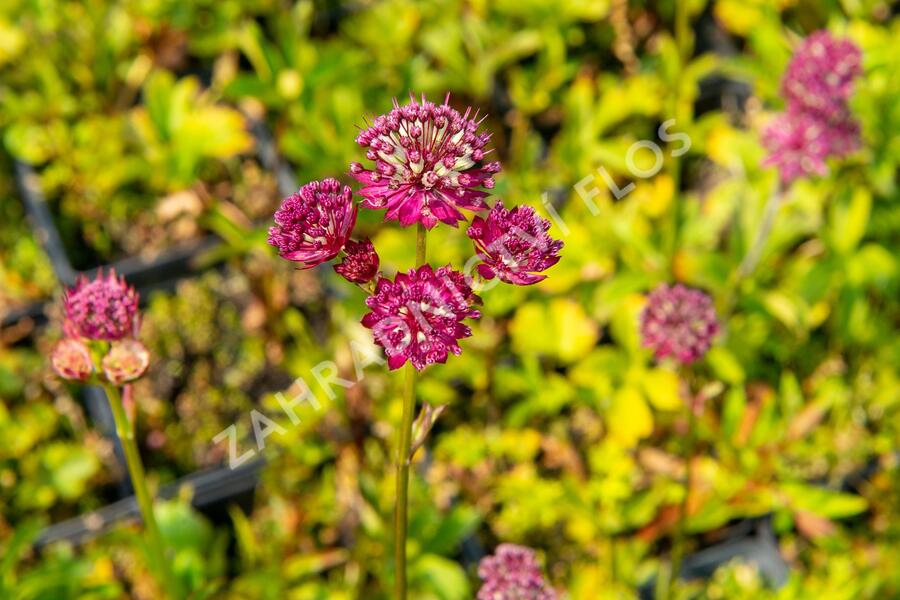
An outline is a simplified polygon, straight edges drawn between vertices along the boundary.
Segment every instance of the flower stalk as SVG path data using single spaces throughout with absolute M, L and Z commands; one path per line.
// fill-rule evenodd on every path
M 397 600 L 407 600 L 407 573 L 406 546 L 408 519 L 408 494 L 412 430 L 416 401 L 415 395 L 416 367 L 410 362 L 406 366 L 400 434 L 398 442 L 396 470 L 395 540 L 395 554 L 396 574 L 395 583 Z M 420 222 L 417 227 L 416 248 L 416 267 L 424 265 L 426 258 L 426 227 Z
M 182 597 L 176 580 L 171 571 L 162 537 L 153 512 L 153 503 L 147 487 L 143 467 L 135 440 L 134 429 L 126 414 L 119 387 L 109 384 L 103 384 L 113 415 L 117 434 L 122 444 L 135 496 L 145 527 L 151 563 L 155 563 L 154 568 L 161 585 L 171 600 L 176 600 Z
M 685 543 L 687 531 L 687 520 L 689 512 L 689 506 L 693 476 L 693 463 L 696 441 L 696 416 L 697 407 L 692 393 L 689 389 L 688 415 L 687 430 L 685 437 L 684 452 L 685 468 L 683 481 L 684 493 L 679 507 L 678 518 L 673 538 L 672 557 L 672 566 L 668 583 L 667 598 L 672 598 L 675 585 L 680 578 L 681 568 L 685 552 Z

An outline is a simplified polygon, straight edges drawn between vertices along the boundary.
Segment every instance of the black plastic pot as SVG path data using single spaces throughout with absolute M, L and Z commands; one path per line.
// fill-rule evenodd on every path
M 736 526 L 727 540 L 685 556 L 678 577 L 683 580 L 707 579 L 719 568 L 736 559 L 756 566 L 762 576 L 771 587 L 778 588 L 786 584 L 789 574 L 789 566 L 779 552 L 777 540 L 772 529 L 770 517 L 744 521 Z M 644 583 L 639 590 L 640 600 L 653 600 L 656 583 L 655 578 Z
M 58 280 L 65 286 L 72 286 L 79 275 L 93 275 L 99 268 L 113 269 L 140 291 L 146 287 L 195 274 L 213 264 L 200 259 L 222 244 L 221 240 L 215 235 L 207 235 L 193 242 L 176 246 L 150 260 L 140 256 L 129 256 L 112 263 L 83 271 L 76 270 L 72 265 L 36 174 L 31 166 L 16 159 L 14 165 L 17 183 L 24 206 L 35 236 L 48 256 Z M 296 190 L 295 180 L 290 170 L 280 159 L 271 136 L 264 123 L 250 120 L 250 129 L 255 138 L 258 158 L 262 166 L 275 174 L 279 190 L 282 195 L 287 195 Z

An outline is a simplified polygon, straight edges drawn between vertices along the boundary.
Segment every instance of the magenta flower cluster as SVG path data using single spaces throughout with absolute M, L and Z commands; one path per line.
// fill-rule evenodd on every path
M 115 385 L 120 385 L 138 378 L 145 373 L 149 365 L 149 351 L 136 339 L 141 324 L 138 309 L 139 296 L 136 291 L 111 270 L 105 277 L 101 270 L 93 281 L 82 276 L 71 289 L 67 290 L 64 299 L 64 320 L 63 329 L 66 336 L 55 345 L 50 356 L 51 366 L 60 377 L 71 380 L 86 381 L 96 373 Z
M 519 285 L 529 285 L 545 279 L 546 275 L 539 274 L 558 262 L 562 242 L 551 238 L 547 233 L 551 223 L 540 217 L 531 206 L 517 206 L 508 211 L 499 199 L 489 213 L 487 219 L 476 216 L 466 234 L 474 241 L 478 256 L 482 262 L 478 267 L 479 274 L 486 279 L 497 277 L 504 282 Z
M 506 543 L 498 546 L 494 555 L 483 558 L 479 564 L 478 573 L 483 582 L 477 596 L 477 600 L 556 600 L 557 596 L 555 592 L 545 581 L 533 550 L 529 548 L 513 544 Z
M 435 270 L 428 264 L 396 275 L 394 281 L 380 277 L 374 293 L 365 302 L 371 310 L 362 320 L 362 325 L 373 330 L 375 342 L 384 348 L 390 369 L 397 368 L 409 360 L 416 369 L 421 370 L 427 365 L 446 362 L 449 352 L 457 356 L 462 352 L 457 340 L 471 336 L 471 329 L 461 322 L 467 318 L 479 318 L 480 312 L 472 307 L 480 302 L 461 273 L 446 266 Z
M 786 186 L 799 177 L 828 174 L 826 159 L 830 157 L 844 157 L 859 147 L 859 126 L 849 108 L 848 101 L 853 92 L 853 80 L 861 74 L 861 51 L 851 40 L 834 38 L 828 31 L 819 31 L 809 36 L 799 47 L 792 58 L 783 77 L 781 89 L 787 104 L 787 110 L 775 118 L 764 131 L 763 141 L 769 152 L 764 164 L 777 166 L 782 183 Z
M 648 295 L 647 302 L 640 319 L 641 334 L 644 346 L 653 350 L 654 356 L 658 359 L 670 357 L 683 364 L 689 364 L 702 357 L 709 349 L 713 339 L 719 331 L 719 324 L 711 298 L 700 290 L 692 289 L 680 284 L 672 286 L 661 284 Z
M 419 223 L 426 231 L 440 222 L 456 227 L 466 219 L 460 209 L 478 212 L 490 209 L 486 219 L 476 215 L 467 231 L 480 262 L 475 269 L 482 279 L 496 278 L 517 285 L 530 285 L 547 277 L 541 273 L 558 262 L 562 243 L 547 235 L 550 224 L 527 205 L 506 209 L 499 199 L 491 210 L 486 200 L 501 164 L 485 161 L 490 134 L 478 131 L 482 120 L 468 108 L 462 114 L 450 106 L 448 96 L 441 106 L 414 97 L 403 107 L 396 102 L 390 113 L 378 117 L 356 137 L 374 168 L 368 169 L 356 161 L 350 165 L 350 175 L 365 186 L 358 190 L 365 208 L 386 210 L 385 221 L 397 220 L 403 227 Z M 309 183 L 284 201 L 275 214 L 275 226 L 269 230 L 269 243 L 278 249 L 279 255 L 307 269 L 341 256 L 333 270 L 350 282 L 360 285 L 370 294 L 365 303 L 370 310 L 361 323 L 372 331 L 375 342 L 384 348 L 390 369 L 397 369 L 408 361 L 419 371 L 433 363 L 444 363 L 450 354 L 461 354 L 460 340 L 473 334 L 463 320 L 481 317 L 476 307 L 482 300 L 473 292 L 474 280 L 448 265 L 436 269 L 426 264 L 389 278 L 379 273 L 380 260 L 371 240 L 350 240 L 357 213 L 350 188 L 332 179 Z
M 337 180 L 330 178 L 320 181 L 314 181 L 305 185 L 298 191 L 284 200 L 274 216 L 276 225 L 269 230 L 268 243 L 276 247 L 281 257 L 299 263 L 304 268 L 309 268 L 332 259 L 339 254 L 348 240 L 356 221 L 357 209 L 352 198 L 352 192 L 349 186 L 341 186 Z
M 64 302 L 65 321 L 64 326 L 67 335 L 95 340 L 117 340 L 131 336 L 135 336 L 139 327 L 138 296 L 135 290 L 126 284 L 123 278 L 118 278 L 114 271 L 110 271 L 105 277 L 101 271 L 93 281 L 82 276 L 78 279 L 74 287 L 66 291 Z
M 373 209 L 386 209 L 386 220 L 399 220 L 401 225 L 408 226 L 418 222 L 431 230 L 439 221 L 454 226 L 465 218 L 459 209 L 477 211 L 488 208 L 485 199 L 489 193 L 478 188 L 491 189 L 494 185 L 493 175 L 500 171 L 500 162 L 483 162 L 490 150 L 485 149 L 491 134 L 478 131 L 480 123 L 477 112 L 470 118 L 471 108 L 461 114 L 448 105 L 449 95 L 441 106 L 422 99 L 419 103 L 415 99 L 401 107 L 395 102 L 392 112 L 376 118 L 370 126 L 359 134 L 356 142 L 367 149 L 366 158 L 374 163 L 374 169 L 365 169 L 361 163 L 353 163 L 350 169 L 351 175 L 365 186 L 358 192 L 364 197 L 363 206 Z

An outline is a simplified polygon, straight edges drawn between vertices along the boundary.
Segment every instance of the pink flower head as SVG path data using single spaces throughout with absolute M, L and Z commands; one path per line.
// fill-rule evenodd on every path
M 83 381 L 87 380 L 93 372 L 94 368 L 90 352 L 87 346 L 77 338 L 64 338 L 55 345 L 50 356 L 51 367 L 63 379 Z
M 114 340 L 136 336 L 140 324 L 138 312 L 139 297 L 134 288 L 126 284 L 125 280 L 116 276 L 115 271 L 111 270 L 105 277 L 101 270 L 93 281 L 81 276 L 73 287 L 67 290 L 64 299 L 64 309 L 65 315 L 64 330 L 69 337 L 81 337 L 93 340 Z
M 453 270 L 448 266 L 435 270 L 428 264 L 404 273 L 398 273 L 393 281 L 383 277 L 379 279 L 374 293 L 365 302 L 372 311 L 363 317 L 362 324 L 373 331 L 375 342 L 385 348 L 390 370 L 397 369 L 408 360 L 420 371 L 430 364 L 445 362 L 449 352 L 459 356 L 461 349 L 457 340 L 471 336 L 471 329 L 462 323 L 464 318 L 480 318 L 480 312 L 471 306 L 480 303 L 480 298 L 472 292 L 462 273 Z
M 683 364 L 688 364 L 700 358 L 708 351 L 712 340 L 719 330 L 718 320 L 710 297 L 701 291 L 678 284 L 671 286 L 662 283 L 649 294 L 646 306 L 641 316 L 641 332 L 644 346 L 652 349 L 657 360 L 670 355 Z
M 102 368 L 107 380 L 115 385 L 120 385 L 135 380 L 144 374 L 149 366 L 150 359 L 149 350 L 140 342 L 133 339 L 125 339 L 112 343 L 109 351 L 102 360 Z
M 544 580 L 533 550 L 526 547 L 506 543 L 498 546 L 494 555 L 482 558 L 477 572 L 483 583 L 476 600 L 556 600 L 556 593 Z
M 501 170 L 498 162 L 483 163 L 484 158 L 490 151 L 484 149 L 491 135 L 486 132 L 476 133 L 480 123 L 477 112 L 470 119 L 471 107 L 461 114 L 448 105 L 449 94 L 443 104 L 438 106 L 422 98 L 421 104 L 412 97 L 410 103 L 401 107 L 394 100 L 394 107 L 388 114 L 377 117 L 372 124 L 358 135 L 357 142 L 367 148 L 366 157 L 375 163 L 372 170 L 366 169 L 359 163 L 350 164 L 350 174 L 366 186 L 358 192 L 364 197 L 363 206 L 373 209 L 387 209 L 386 220 L 398 220 L 404 227 L 420 221 L 429 230 L 440 221 L 453 226 L 465 219 L 458 209 L 481 210 L 488 208 L 484 200 L 489 193 L 475 188 L 492 188 L 494 184 L 492 176 Z
M 826 124 L 811 116 L 802 114 L 783 113 L 775 118 L 763 132 L 763 142 L 770 153 L 762 164 L 766 166 L 777 166 L 783 183 L 787 185 L 798 178 L 810 175 L 827 175 L 828 167 L 825 161 L 831 152 L 831 147 L 834 142 L 834 135 Z
M 379 266 L 379 258 L 372 243 L 368 238 L 361 241 L 348 241 L 345 246 L 346 255 L 340 263 L 334 266 L 335 271 L 350 282 L 362 284 L 370 281 L 376 276 Z
M 561 241 L 552 239 L 547 233 L 551 222 L 540 217 L 532 207 L 523 205 L 517 206 L 510 210 L 505 209 L 502 201 L 498 201 L 491 210 L 486 219 L 476 216 L 466 234 L 473 240 L 479 258 L 484 262 L 478 266 L 479 273 L 487 280 L 496 276 L 505 282 L 518 285 L 529 285 L 545 279 L 546 275 L 537 274 L 556 264 L 560 260 L 559 252 L 563 245 Z
M 284 199 L 274 216 L 276 225 L 269 229 L 268 243 L 277 248 L 281 257 L 301 264 L 301 268 L 310 268 L 327 261 L 337 256 L 349 238 L 356 220 L 357 209 L 352 199 L 352 192 L 349 186 L 342 186 L 333 177 L 319 181 L 313 181 L 301 187 L 299 191 Z
M 790 111 L 809 113 L 829 123 L 845 121 L 849 114 L 847 102 L 852 94 L 854 78 L 862 74 L 860 49 L 851 40 L 834 38 L 826 29 L 814 33 L 807 37 L 794 53 L 782 79 L 782 92 L 787 100 Z

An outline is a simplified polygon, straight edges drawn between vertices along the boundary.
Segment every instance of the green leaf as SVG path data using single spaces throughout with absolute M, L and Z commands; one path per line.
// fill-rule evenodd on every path
M 835 491 L 800 483 L 793 483 L 787 482 L 781 484 L 780 488 L 787 497 L 791 507 L 796 510 L 802 510 L 820 516 L 833 519 L 846 518 L 864 512 L 868 507 L 868 503 L 865 498 L 853 494 Z

